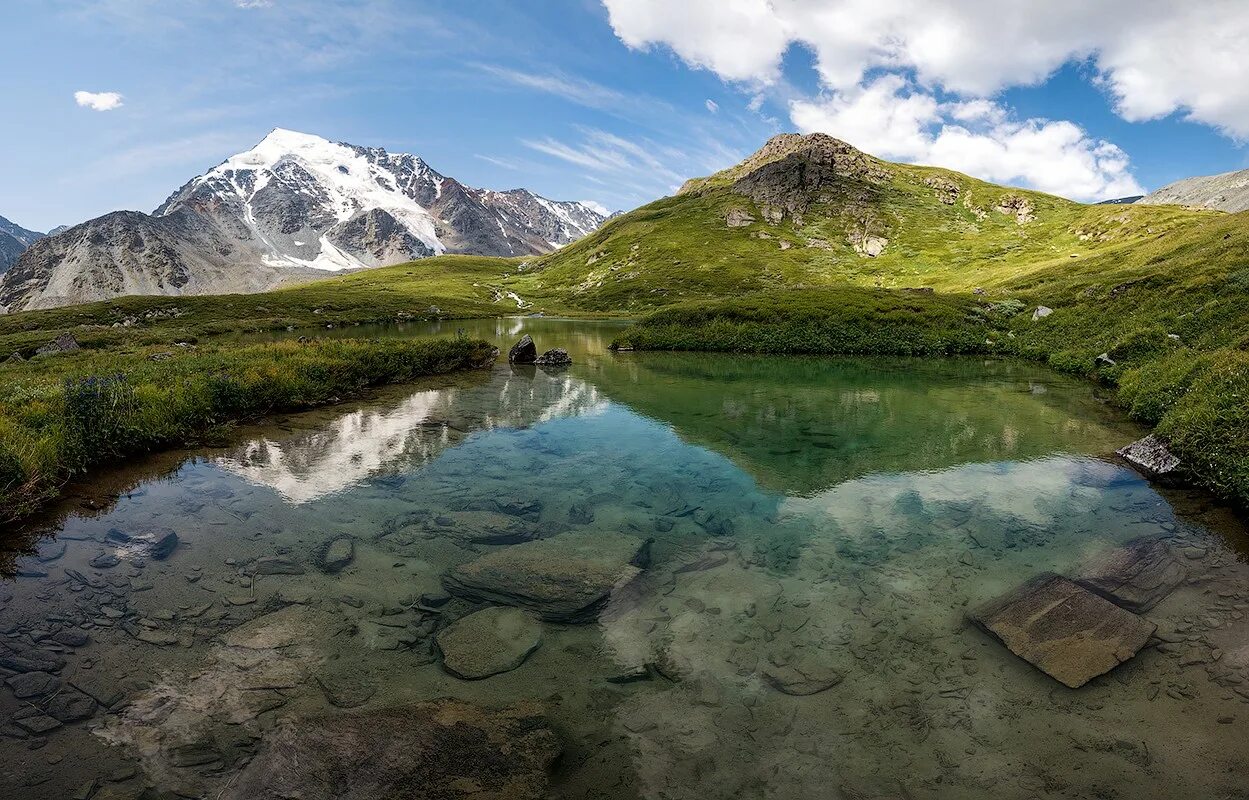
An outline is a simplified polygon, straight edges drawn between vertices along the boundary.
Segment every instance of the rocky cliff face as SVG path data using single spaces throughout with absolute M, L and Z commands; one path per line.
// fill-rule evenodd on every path
M 1249 169 L 1209 176 L 1202 176 L 1184 179 L 1165 186 L 1136 201 L 1141 204 L 1170 204 L 1200 207 L 1231 212 L 1249 210 Z
M 333 271 L 386 265 L 446 253 L 511 256 L 545 254 L 596 229 L 606 218 L 583 203 L 550 201 L 522 188 L 501 192 L 468 187 L 436 172 L 417 156 L 330 142 L 318 137 L 278 129 L 251 150 L 232 157 L 174 192 L 152 215 L 119 211 L 66 230 L 19 258 L 9 275 L 0 280 L 0 307 L 11 311 L 71 304 L 127 294 L 190 294 L 261 291 L 282 282 Z
M 25 249 L 39 239 L 43 238 L 43 234 L 23 228 L 0 216 L 0 273 L 7 271 Z

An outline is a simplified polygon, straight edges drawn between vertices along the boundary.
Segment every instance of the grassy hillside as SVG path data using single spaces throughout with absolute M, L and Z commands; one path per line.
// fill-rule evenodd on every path
M 850 285 L 885 288 L 926 287 L 965 293 L 979 287 L 1002 294 L 1038 275 L 1094 271 L 1111 261 L 1222 215 L 1158 206 L 1087 206 L 1040 193 L 999 187 L 948 170 L 880 162 L 826 136 L 805 138 L 704 180 L 689 182 L 677 196 L 658 201 L 611 221 L 600 231 L 531 264 L 507 284 L 525 299 L 592 310 L 645 311 L 680 301 L 717 298 L 775 289 Z M 825 173 L 804 185 L 785 175 L 768 175 L 767 168 L 790 160 L 809 175 L 814 161 Z M 849 164 L 844 168 L 819 163 L 828 157 Z M 878 254 L 867 245 L 873 240 L 882 242 Z
M 493 316 L 518 312 L 517 303 L 505 295 L 501 280 L 519 261 L 483 257 L 447 256 L 359 272 L 255 295 L 164 297 L 126 297 L 78 306 L 0 316 L 0 361 L 15 352 L 27 357 L 56 334 L 69 331 L 86 348 L 111 348 L 190 341 L 218 333 L 348 325 L 384 321 Z

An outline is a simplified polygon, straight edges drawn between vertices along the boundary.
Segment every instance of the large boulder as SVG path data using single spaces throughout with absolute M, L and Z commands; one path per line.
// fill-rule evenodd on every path
M 453 674 L 464 679 L 475 680 L 516 669 L 542 644 L 542 625 L 525 612 L 515 608 L 491 607 L 465 616 L 438 634 L 436 641 L 443 656 L 443 667 Z
M 526 334 L 509 350 L 508 358 L 509 363 L 518 364 L 533 364 L 537 356 L 537 351 L 536 346 L 530 335 Z
M 1150 434 L 1117 451 L 1118 455 L 1126 460 L 1136 469 L 1152 479 L 1163 482 L 1176 482 L 1181 476 L 1181 460 L 1171 452 L 1166 443 L 1155 435 Z
M 488 554 L 455 568 L 442 581 L 450 593 L 473 600 L 518 607 L 532 612 L 549 622 L 580 623 L 593 621 L 614 592 L 637 577 L 649 559 L 649 539 L 607 532 L 561 534 L 550 538 L 517 544 Z
M 300 720 L 281 725 L 266 737 L 257 756 L 219 796 L 224 800 L 377 800 L 381 798 L 411 798 L 415 800 L 537 800 L 547 795 L 549 768 L 561 752 L 558 740 L 537 705 L 525 703 L 495 711 L 449 698 L 405 707 Z
M 1077 688 L 1133 657 L 1147 642 L 1156 629 L 1155 625 L 1065 578 L 1052 573 L 1043 573 L 976 610 L 970 616 L 973 622 L 997 638 L 1013 653 L 1070 688 Z

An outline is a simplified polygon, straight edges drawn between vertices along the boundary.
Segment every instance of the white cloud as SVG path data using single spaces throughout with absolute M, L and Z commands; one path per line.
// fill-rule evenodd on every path
M 708 111 L 712 113 L 717 113 L 719 109 L 719 105 L 711 99 L 705 99 L 705 105 Z
M 1072 122 L 1037 119 L 1017 120 L 1004 108 L 986 99 L 945 104 L 896 75 L 884 75 L 864 85 L 845 91 L 835 91 L 818 100 L 792 100 L 789 113 L 801 132 L 821 131 L 848 141 L 876 155 L 895 160 L 940 165 L 995 182 L 1024 185 L 1082 200 L 1098 200 L 1143 193 L 1142 189 L 1130 172 L 1128 156 L 1114 144 L 1093 138 Z
M 581 200 L 580 203 L 602 215 L 607 217 L 611 213 L 609 209 L 601 203 L 593 200 Z
M 253 9 L 269 7 L 273 4 L 271 0 L 234 0 L 235 6 L 242 9 Z
M 123 96 L 116 92 L 99 92 L 75 91 L 74 98 L 77 105 L 97 111 L 110 111 L 123 106 Z
M 632 48 L 666 45 L 690 65 L 712 70 L 725 79 L 757 86 L 778 82 L 783 53 L 794 44 L 810 49 L 825 87 L 837 90 L 853 89 L 873 70 L 911 71 L 920 84 L 968 96 L 991 96 L 1005 87 L 1039 83 L 1064 63 L 1089 60 L 1119 114 L 1132 122 L 1178 113 L 1237 137 L 1249 137 L 1249 62 L 1244 57 L 1244 43 L 1249 40 L 1249 4 L 1241 0 L 1055 0 L 1045 3 L 1002 4 L 999 0 L 684 0 L 603 0 L 617 36 Z

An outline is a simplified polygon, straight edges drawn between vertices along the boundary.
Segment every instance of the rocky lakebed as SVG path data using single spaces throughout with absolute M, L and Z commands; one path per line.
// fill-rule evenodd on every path
M 1198 492 L 1154 484 L 1115 451 L 1143 436 L 1084 385 L 1031 365 L 986 360 L 910 361 L 608 353 L 613 323 L 527 319 L 456 323 L 508 350 L 493 369 L 384 390 L 366 400 L 241 428 L 227 446 L 159 455 L 75 485 L 60 508 L 0 540 L 0 791 L 5 797 L 54 800 L 320 798 L 1030 798 L 1243 797 L 1249 769 L 1249 536 L 1237 516 Z

